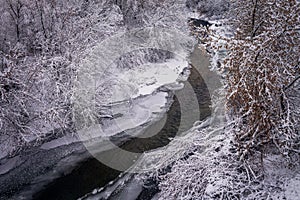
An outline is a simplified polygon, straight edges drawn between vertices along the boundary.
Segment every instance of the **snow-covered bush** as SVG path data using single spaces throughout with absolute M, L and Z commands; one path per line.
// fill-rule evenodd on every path
M 266 199 L 274 197 L 277 199 L 287 199 L 292 200 L 300 194 L 296 186 L 300 183 L 298 175 L 299 165 L 290 166 L 282 156 L 268 152 L 268 154 L 263 156 L 263 162 L 259 153 L 246 160 L 239 160 L 238 152 L 231 132 L 224 132 L 224 129 L 212 129 L 208 128 L 197 132 L 197 137 L 195 137 L 192 146 L 188 145 L 186 156 L 173 162 L 169 171 L 158 175 L 160 181 L 159 184 L 160 192 L 157 199 L 229 199 Z M 210 139 L 206 137 L 211 134 L 216 135 Z M 299 160 L 292 160 L 297 163 Z M 231 131 L 227 127 L 225 130 Z
M 224 69 L 226 71 L 227 85 L 227 105 L 234 121 L 236 140 L 242 156 L 246 155 L 250 150 L 256 150 L 263 151 L 267 144 L 273 144 L 284 154 L 299 149 L 299 129 L 297 130 L 299 119 L 296 114 L 295 110 L 292 106 L 292 102 L 288 95 L 287 87 L 299 76 L 300 68 L 299 67 L 300 37 L 299 28 L 300 24 L 299 13 L 300 15 L 299 5 L 294 1 L 271 1 L 236 1 L 233 10 L 234 16 L 232 20 L 233 26 L 236 30 L 233 40 L 228 40 L 228 46 L 229 52 Z

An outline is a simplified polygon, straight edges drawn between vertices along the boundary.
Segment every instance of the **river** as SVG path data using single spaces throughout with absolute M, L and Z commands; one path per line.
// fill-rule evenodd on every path
M 205 54 L 196 46 L 190 58 L 191 63 L 190 74 L 188 79 L 183 89 L 168 92 L 171 94 L 172 103 L 167 112 L 163 117 L 166 120 L 159 120 L 145 129 L 139 137 L 132 137 L 123 143 L 118 145 L 120 147 L 103 152 L 99 154 L 106 154 L 111 156 L 115 159 L 122 159 L 121 149 L 132 152 L 141 153 L 161 147 L 166 146 L 170 141 L 170 139 L 181 133 L 190 129 L 195 121 L 203 120 L 211 114 L 210 105 L 211 105 L 210 92 L 218 87 L 218 77 L 208 69 L 209 61 Z M 111 168 L 103 164 L 93 157 L 91 157 L 79 163 L 71 172 L 56 179 L 47 185 L 41 190 L 34 194 L 34 199 L 52 200 L 57 199 L 71 200 L 76 199 L 90 193 L 96 188 L 106 187 L 111 182 L 117 182 L 118 176 L 122 175 L 120 171 Z M 191 90 L 187 89 L 189 84 L 192 87 L 192 92 L 195 94 L 200 113 L 193 111 L 192 103 L 193 99 L 189 97 L 194 94 L 189 94 Z M 140 197 L 136 199 L 144 198 L 149 199 L 157 192 L 157 189 L 153 189 L 145 192 L 140 191 Z M 157 134 L 156 131 L 158 126 L 163 126 Z M 182 116 L 182 113 L 188 113 L 189 116 Z M 153 137 L 140 137 L 144 135 L 150 135 Z M 181 119 L 184 117 L 188 117 L 188 120 Z M 136 162 L 137 158 L 132 163 Z

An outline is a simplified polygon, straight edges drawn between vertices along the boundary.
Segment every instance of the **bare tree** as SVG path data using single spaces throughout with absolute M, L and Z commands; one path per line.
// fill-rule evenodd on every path
M 7 4 L 9 7 L 9 12 L 14 22 L 15 27 L 16 31 L 17 42 L 18 41 L 20 41 L 21 30 L 21 24 L 23 20 L 23 16 L 21 12 L 22 12 L 23 4 L 21 1 L 21 0 L 14 1 L 10 0 L 6 0 Z

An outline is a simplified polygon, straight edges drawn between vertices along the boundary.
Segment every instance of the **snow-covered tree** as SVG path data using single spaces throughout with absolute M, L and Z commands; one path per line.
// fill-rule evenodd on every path
M 299 131 L 295 126 L 300 122 L 295 109 L 292 105 L 287 88 L 299 75 L 300 29 L 300 20 L 299 22 L 300 11 L 299 4 L 295 1 L 284 1 L 268 0 L 264 1 L 256 0 L 247 0 L 245 1 L 234 1 L 232 17 L 232 24 L 236 32 L 233 40 L 228 41 L 229 53 L 224 67 L 227 79 L 227 105 L 231 116 L 234 116 L 236 141 L 240 148 L 240 152 L 243 156 L 247 154 L 249 150 L 256 150 L 263 151 L 264 144 L 273 144 L 277 146 L 283 154 L 291 150 L 299 148 Z
M 56 134 L 61 134 L 64 130 L 68 130 L 72 128 L 72 110 L 71 103 L 73 81 L 76 76 L 76 63 L 78 63 L 79 55 L 83 54 L 83 50 L 93 43 L 98 37 L 95 31 L 90 30 L 92 26 L 98 26 L 101 21 L 96 17 L 100 14 L 95 10 L 103 9 L 103 7 L 95 7 L 91 2 L 83 1 L 63 1 L 57 0 L 53 1 L 21 0 L 16 1 L 6 0 L 1 0 L 0 41 L 0 115 L 0 141 L 4 143 L 7 141 L 14 144 L 14 148 L 17 149 L 29 141 L 35 141 Z M 107 33 L 110 30 L 106 28 Z

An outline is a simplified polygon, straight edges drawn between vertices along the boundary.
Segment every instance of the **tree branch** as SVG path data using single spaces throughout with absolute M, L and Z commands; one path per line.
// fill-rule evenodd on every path
M 284 88 L 284 90 L 288 90 L 296 81 L 300 79 L 300 75 L 294 79 L 289 85 Z

